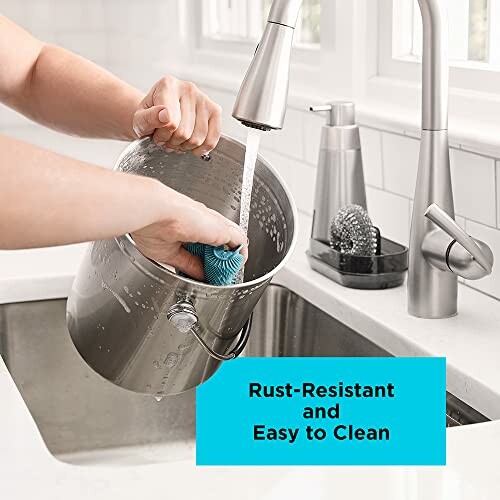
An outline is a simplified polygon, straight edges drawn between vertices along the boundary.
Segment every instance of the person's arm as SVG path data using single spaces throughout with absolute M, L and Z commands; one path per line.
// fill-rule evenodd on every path
M 243 245 L 246 258 L 246 237 L 240 228 L 217 213 L 167 187 L 154 179 L 111 171 L 62 156 L 4 136 L 0 136 L 0 198 L 2 202 L 0 213 L 0 249 L 20 249 L 52 246 L 105 239 L 131 233 L 140 250 L 151 259 L 171 265 L 196 279 L 204 279 L 201 261 L 190 254 L 181 246 L 185 242 L 200 242 L 216 246 L 227 245 L 233 248 Z
M 220 136 L 220 107 L 201 92 L 192 83 L 180 81 L 172 77 L 166 77 L 157 82 L 147 96 L 93 63 L 66 50 L 40 42 L 7 18 L 0 16 L 0 100 L 35 121 L 62 132 L 87 137 L 131 140 L 152 134 L 156 141 L 168 149 L 190 151 L 199 156 L 209 152 L 216 146 Z

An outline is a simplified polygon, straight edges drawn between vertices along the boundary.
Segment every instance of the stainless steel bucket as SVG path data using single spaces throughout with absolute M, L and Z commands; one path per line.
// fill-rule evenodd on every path
M 72 339 L 78 351 L 91 368 L 108 380 L 126 389 L 159 397 L 183 392 L 199 385 L 213 375 L 223 360 L 234 359 L 243 349 L 249 333 L 249 324 L 252 312 L 273 276 L 283 267 L 294 248 L 297 235 L 296 208 L 288 190 L 270 165 L 259 155 L 256 169 L 249 230 L 250 250 L 243 284 L 225 287 L 214 287 L 179 276 L 143 256 L 128 235 L 110 240 L 96 242 L 90 245 L 78 272 L 67 305 L 67 322 Z M 241 188 L 245 146 L 224 136 L 208 162 L 189 155 L 168 154 L 147 137 L 130 145 L 119 158 L 115 169 L 139 175 L 154 177 L 171 187 L 219 212 L 236 223 L 239 219 Z

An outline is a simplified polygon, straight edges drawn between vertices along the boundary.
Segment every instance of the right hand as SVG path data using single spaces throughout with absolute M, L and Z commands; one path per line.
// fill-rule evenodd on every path
M 138 138 L 153 134 L 154 142 L 168 150 L 182 152 L 191 152 L 196 156 L 200 157 L 211 152 L 218 144 L 221 133 L 221 107 L 211 100 L 192 83 L 179 80 L 171 76 L 167 76 L 157 82 L 140 104 L 133 118 L 133 128 Z
M 162 197 L 165 201 L 164 214 L 158 222 L 132 233 L 132 237 L 138 248 L 145 256 L 157 262 L 169 265 L 196 280 L 201 281 L 205 280 L 203 265 L 200 259 L 189 253 L 183 245 L 187 243 L 202 243 L 214 246 L 227 245 L 231 250 L 242 246 L 241 253 L 246 261 L 248 257 L 248 242 L 244 231 L 235 223 L 227 219 L 217 212 L 167 187 L 162 185 L 165 190 Z

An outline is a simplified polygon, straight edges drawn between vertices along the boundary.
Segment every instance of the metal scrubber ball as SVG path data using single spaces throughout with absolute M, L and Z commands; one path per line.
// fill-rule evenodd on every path
M 364 208 L 358 205 L 349 205 L 339 210 L 331 225 L 330 234 L 330 245 L 332 249 L 344 254 L 360 256 L 371 256 L 377 254 L 377 233 L 367 212 Z

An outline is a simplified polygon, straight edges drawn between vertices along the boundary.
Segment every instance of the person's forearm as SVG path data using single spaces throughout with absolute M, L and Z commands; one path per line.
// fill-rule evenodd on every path
M 0 136 L 0 197 L 2 204 L 0 211 L 0 249 L 21 249 L 60 245 L 105 239 L 129 233 L 168 218 L 169 203 L 174 207 L 179 195 L 154 179 L 110 171 L 53 153 L 4 136 Z
M 44 45 L 29 76 L 29 82 L 13 103 L 17 110 L 36 121 L 57 130 L 67 133 L 84 137 L 132 140 L 136 138 L 132 126 L 134 113 L 144 96 L 142 93 L 98 66 L 72 53 L 58 47 Z

